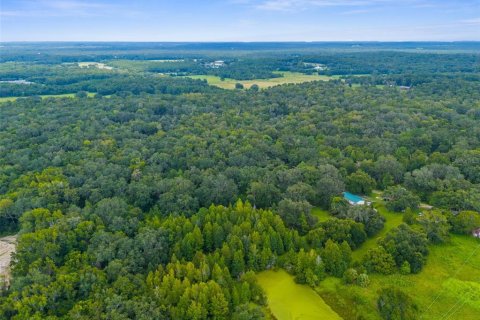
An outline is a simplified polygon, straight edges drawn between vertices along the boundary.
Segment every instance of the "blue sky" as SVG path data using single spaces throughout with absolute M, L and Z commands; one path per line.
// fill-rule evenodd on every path
M 171 1 L 157 0 L 121 0 L 115 1 L 95 0 L 0 0 L 0 41 L 410 41 L 439 41 L 480 40 L 480 0 L 222 0 L 175 0 Z

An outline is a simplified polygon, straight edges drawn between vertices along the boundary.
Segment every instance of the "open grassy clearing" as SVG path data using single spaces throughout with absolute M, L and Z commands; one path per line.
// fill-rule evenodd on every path
M 387 210 L 383 202 L 379 199 L 375 199 L 373 204 L 375 209 L 386 219 L 385 224 L 382 230 L 378 233 L 372 237 L 367 239 L 361 246 L 352 252 L 352 257 L 354 261 L 359 261 L 368 250 L 377 246 L 378 241 L 382 238 L 392 229 L 400 225 L 403 221 L 403 214 L 399 213 L 395 213 Z
M 235 83 L 241 83 L 246 89 L 250 88 L 253 84 L 257 84 L 261 89 L 266 88 L 278 85 L 285 84 L 293 84 L 314 81 L 327 81 L 333 79 L 339 79 L 338 76 L 310 75 L 305 74 L 296 72 L 276 72 L 283 75 L 283 77 L 266 79 L 242 80 L 229 79 L 227 78 L 222 81 L 220 77 L 216 76 L 208 75 L 200 75 L 188 76 L 189 78 L 196 79 L 206 80 L 211 85 L 219 87 L 225 89 L 235 89 Z
M 372 202 L 374 206 L 382 216 L 386 219 L 384 227 L 379 233 L 372 237 L 367 239 L 361 246 L 352 252 L 352 257 L 354 261 L 360 260 L 363 256 L 369 249 L 374 248 L 377 244 L 378 240 L 382 238 L 392 229 L 400 225 L 403 221 L 403 215 L 400 213 L 395 213 L 387 210 L 381 198 L 381 193 L 373 193 L 374 197 L 366 197 L 367 200 Z M 317 207 L 312 208 L 312 215 L 316 216 L 319 222 L 322 222 L 334 217 L 327 211 Z
M 4 102 L 13 101 L 14 101 L 18 98 L 16 97 L 0 97 L 0 103 Z
M 392 286 L 400 288 L 412 297 L 417 305 L 421 319 L 479 319 L 480 309 L 480 241 L 470 236 L 452 235 L 449 242 L 441 245 L 429 245 L 430 254 L 427 258 L 427 262 L 420 274 L 408 275 L 395 274 L 391 275 L 370 274 L 371 285 L 365 289 L 357 286 L 345 285 L 340 278 L 329 277 L 325 280 L 315 289 L 328 304 L 339 314 L 346 319 L 362 317 L 366 319 L 381 319 L 375 309 L 379 290 L 387 286 Z M 353 261 L 359 261 L 368 250 L 376 246 L 379 239 L 383 238 L 389 231 L 402 223 L 403 215 L 388 211 L 380 197 L 382 193 L 374 192 L 373 197 L 367 197 L 368 201 L 373 201 L 375 207 L 386 220 L 384 228 L 376 235 L 368 240 L 359 248 L 352 253 Z M 315 207 L 311 212 L 322 221 L 328 219 L 331 215 L 326 211 Z
M 332 217 L 328 211 L 320 208 L 319 207 L 316 207 L 312 208 L 312 215 L 313 215 L 318 218 L 318 221 L 321 222 L 325 221 Z
M 41 98 L 75 98 L 75 93 L 68 93 L 66 94 L 60 94 L 44 95 L 40 95 Z M 19 98 L 29 98 L 27 97 L 0 97 L 0 103 L 4 102 L 13 101 L 14 101 Z M 87 95 L 89 97 L 94 97 L 95 95 L 95 93 L 88 92 Z M 105 96 L 103 97 L 107 97 L 109 96 Z
M 148 72 L 149 68 L 156 65 L 163 64 L 182 63 L 184 60 L 170 60 L 167 59 L 163 60 L 110 60 L 106 62 L 110 66 L 117 72 L 134 73 L 143 73 Z
M 411 296 L 419 307 L 420 319 L 479 319 L 480 309 L 480 241 L 470 236 L 464 236 L 452 235 L 448 243 L 440 245 L 430 246 L 430 252 L 425 266 L 419 274 L 411 275 L 370 275 L 371 285 L 367 288 L 344 285 L 340 279 L 330 277 L 323 281 L 317 289 L 322 296 L 338 313 L 347 318 L 354 317 L 361 313 L 367 319 L 379 319 L 375 312 L 378 295 L 378 291 L 382 288 L 390 285 L 400 288 Z
M 323 300 L 314 290 L 307 286 L 296 284 L 293 279 L 293 277 L 283 270 L 274 271 L 270 270 L 259 273 L 257 277 L 259 283 L 266 292 L 269 307 L 274 316 L 279 320 L 302 319 L 306 320 L 311 319 L 328 319 L 330 320 L 341 319 Z

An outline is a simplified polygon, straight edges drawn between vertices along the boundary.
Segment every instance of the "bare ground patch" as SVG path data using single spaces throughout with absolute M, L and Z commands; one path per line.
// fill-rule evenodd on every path
M 9 280 L 9 276 L 10 264 L 12 258 L 12 254 L 13 254 L 15 250 L 17 236 L 8 236 L 6 237 L 0 238 L 0 278 L 5 278 L 6 282 L 10 281 Z

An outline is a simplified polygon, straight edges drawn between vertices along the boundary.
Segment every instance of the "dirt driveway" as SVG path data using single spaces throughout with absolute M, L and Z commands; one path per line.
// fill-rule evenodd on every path
M 12 253 L 15 251 L 16 237 L 17 236 L 9 236 L 1 238 L 0 239 L 0 277 L 4 276 L 8 283 L 8 277 L 9 269 L 11 258 Z

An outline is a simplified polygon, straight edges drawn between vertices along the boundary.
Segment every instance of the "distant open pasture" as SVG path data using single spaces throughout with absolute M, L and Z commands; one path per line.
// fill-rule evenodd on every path
M 300 319 L 305 320 L 324 319 L 334 320 L 342 318 L 332 310 L 314 290 L 307 286 L 301 285 L 295 283 L 293 277 L 283 270 L 274 271 L 270 270 L 259 273 L 257 276 L 258 281 L 266 293 L 268 301 L 268 305 L 275 318 L 279 320 L 287 320 Z
M 60 94 L 44 95 L 40 95 L 40 96 L 42 99 L 47 98 L 75 98 L 75 93 L 67 93 L 65 94 Z M 27 98 L 29 97 L 25 97 L 21 96 L 23 97 L 0 97 L 0 103 L 17 100 L 19 98 Z M 95 93 L 89 92 L 87 93 L 88 97 L 92 97 L 95 96 Z
M 209 75 L 200 75 L 188 76 L 189 78 L 196 79 L 206 80 L 210 85 L 219 87 L 225 89 L 235 89 L 236 83 L 240 83 L 247 89 L 256 84 L 262 89 L 278 85 L 287 84 L 294 84 L 315 81 L 326 81 L 339 78 L 338 76 L 312 75 L 296 72 L 276 72 L 284 75 L 283 77 L 264 79 L 245 80 L 241 80 L 229 79 L 227 78 L 222 81 L 221 77 Z

